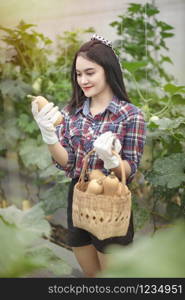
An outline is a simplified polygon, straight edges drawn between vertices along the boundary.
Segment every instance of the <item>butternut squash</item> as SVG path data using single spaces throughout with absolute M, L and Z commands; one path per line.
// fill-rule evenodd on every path
M 27 96 L 28 98 L 32 98 L 32 102 L 34 100 L 36 100 L 38 104 L 38 108 L 39 112 L 47 103 L 49 103 L 47 99 L 41 96 L 37 96 L 37 97 L 30 95 Z M 62 115 L 60 115 L 54 124 L 54 126 L 55 126 L 59 125 L 62 121 L 63 119 Z
M 96 169 L 92 170 L 89 174 L 89 180 L 98 179 L 103 179 L 105 176 L 102 171 L 98 169 Z
M 102 194 L 103 190 L 103 186 L 102 181 L 101 179 L 91 179 L 93 180 L 89 181 L 88 186 L 86 190 L 87 193 L 98 195 L 98 194 Z
M 115 176 L 114 172 L 111 172 L 110 175 L 106 176 L 104 180 L 103 181 L 103 185 L 104 195 L 112 196 L 116 195 L 116 194 L 118 191 L 119 183 L 120 183 L 118 178 Z

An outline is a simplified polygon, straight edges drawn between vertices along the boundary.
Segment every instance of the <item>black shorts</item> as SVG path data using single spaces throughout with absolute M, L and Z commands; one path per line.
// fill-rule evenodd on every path
M 73 226 L 72 217 L 72 208 L 73 192 L 74 186 L 78 180 L 79 179 L 72 179 L 69 186 L 68 199 L 67 215 L 68 229 L 68 245 L 72 247 L 78 247 L 93 244 L 98 251 L 103 252 L 104 252 L 105 247 L 106 247 L 111 244 L 127 245 L 131 243 L 133 240 L 134 233 L 133 220 L 133 214 L 131 214 L 130 222 L 128 230 L 126 235 L 122 237 L 113 237 L 102 240 L 100 240 L 93 235 L 87 231 Z

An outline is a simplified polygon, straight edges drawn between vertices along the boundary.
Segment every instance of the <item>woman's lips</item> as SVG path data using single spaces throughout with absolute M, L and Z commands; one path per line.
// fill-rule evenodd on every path
M 85 91 L 88 91 L 89 89 L 93 87 L 94 86 L 89 86 L 91 87 L 85 87 L 81 88 Z

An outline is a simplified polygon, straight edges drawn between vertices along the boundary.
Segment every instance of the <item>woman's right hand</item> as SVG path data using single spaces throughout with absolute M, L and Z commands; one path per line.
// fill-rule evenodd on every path
M 54 104 L 50 102 L 51 103 L 46 104 L 39 112 L 38 105 L 37 100 L 38 100 L 36 96 L 34 101 L 32 101 L 32 106 L 31 110 L 34 118 L 41 132 L 43 140 L 46 144 L 54 144 L 58 142 L 58 139 L 56 134 L 54 125 L 53 125 L 60 115 L 60 113 L 57 106 L 54 107 Z

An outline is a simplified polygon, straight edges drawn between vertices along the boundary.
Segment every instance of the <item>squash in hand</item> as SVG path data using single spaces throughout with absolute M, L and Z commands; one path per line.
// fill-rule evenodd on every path
M 38 110 L 40 111 L 45 105 L 49 103 L 47 99 L 41 96 L 36 96 L 38 97 L 30 95 L 29 95 L 26 97 L 31 98 L 32 98 L 32 101 L 36 100 L 38 104 Z M 60 115 L 53 125 L 55 126 L 59 125 L 62 121 L 63 120 L 63 116 L 61 115 Z

